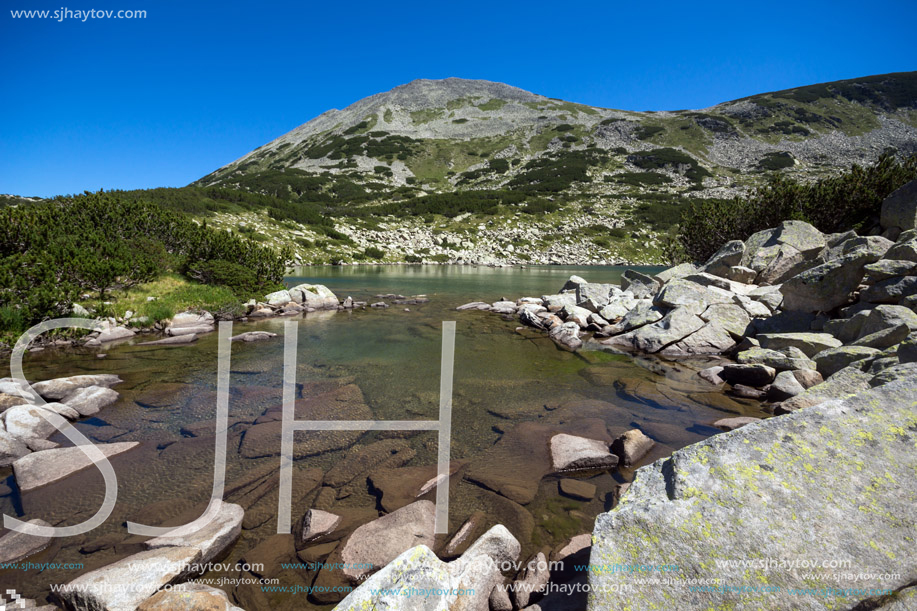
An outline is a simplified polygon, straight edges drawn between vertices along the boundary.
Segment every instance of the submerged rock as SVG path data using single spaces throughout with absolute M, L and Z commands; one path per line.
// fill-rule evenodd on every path
M 0 537 L 0 563 L 15 563 L 45 549 L 50 544 L 52 537 L 26 533 L 10 530 Z M 32 519 L 25 524 L 29 525 L 47 527 L 51 525 L 40 519 Z

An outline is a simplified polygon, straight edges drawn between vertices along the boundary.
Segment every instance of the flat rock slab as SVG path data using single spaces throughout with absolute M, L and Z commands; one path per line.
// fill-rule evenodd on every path
M 829 401 L 789 415 L 765 420 L 711 438 L 678 451 L 669 458 L 638 470 L 627 495 L 614 510 L 597 517 L 590 565 L 678 565 L 681 575 L 698 579 L 717 578 L 734 587 L 731 591 L 690 592 L 678 579 L 669 584 L 640 585 L 640 575 L 605 572 L 589 573 L 591 592 L 589 610 L 629 608 L 635 611 L 670 608 L 676 599 L 679 611 L 717 608 L 824 609 L 830 600 L 847 609 L 856 607 L 856 599 L 793 595 L 789 589 L 850 588 L 842 573 L 876 575 L 857 581 L 856 588 L 901 589 L 917 581 L 917 548 L 913 543 L 917 514 L 912 510 L 917 500 L 917 453 L 914 448 L 914 431 L 917 427 L 917 381 L 914 376 L 843 400 Z M 808 559 L 850 563 L 851 571 L 824 571 L 812 580 L 807 571 L 769 570 L 740 565 L 749 558 Z M 773 586 L 767 593 L 740 591 L 739 586 Z
M 786 348 L 795 347 L 799 349 L 809 358 L 822 351 L 831 348 L 836 348 L 842 345 L 841 341 L 829 334 L 823 333 L 794 332 L 792 333 L 761 333 L 756 336 L 762 348 L 775 350 L 779 351 Z
M 58 595 L 67 603 L 68 607 L 77 611 L 131 611 L 167 584 L 175 583 L 185 577 L 189 566 L 200 562 L 200 550 L 193 547 L 168 547 L 160 549 L 145 551 L 127 557 L 114 563 L 84 574 L 62 587 Z
M 195 342 L 198 338 L 196 333 L 190 333 L 188 334 L 176 335 L 153 341 L 145 342 L 141 343 L 142 346 L 159 345 L 182 345 Z
M 206 563 L 217 557 L 235 541 L 241 533 L 244 510 L 237 504 L 223 502 L 214 518 L 205 526 L 193 533 L 181 536 L 164 536 L 155 538 L 146 542 L 146 546 L 151 549 L 171 546 L 176 547 L 193 547 L 199 549 L 202 555 L 201 562 Z
M 23 492 L 34 489 L 64 478 L 92 465 L 91 459 L 78 447 L 68 447 L 34 452 L 16 460 L 13 464 L 13 469 L 18 487 Z M 140 442 L 121 442 L 109 444 L 96 444 L 97 448 L 108 458 L 132 449 L 138 446 Z
M 13 563 L 24 559 L 46 548 L 51 541 L 51 537 L 25 533 L 10 530 L 0 538 L 0 563 Z M 27 524 L 39 526 L 51 526 L 46 522 L 39 519 L 32 519 Z

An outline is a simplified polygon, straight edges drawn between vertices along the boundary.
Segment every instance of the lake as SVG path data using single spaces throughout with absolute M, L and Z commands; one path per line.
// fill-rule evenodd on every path
M 377 302 L 379 294 L 427 295 L 429 303 L 352 311 L 318 312 L 287 318 L 234 324 L 233 333 L 264 329 L 281 335 L 270 341 L 232 345 L 229 449 L 226 469 L 227 499 L 246 508 L 242 536 L 224 562 L 243 560 L 257 545 L 276 535 L 278 442 L 247 432 L 266 420 L 264 412 L 281 404 L 284 322 L 298 320 L 298 391 L 307 410 L 311 400 L 330 402 L 341 420 L 363 413 L 374 419 L 435 419 L 437 415 L 442 321 L 456 321 L 452 440 L 456 474 L 450 481 L 450 533 L 478 511 L 489 524 L 504 523 L 523 544 L 523 559 L 562 544 L 571 536 L 591 531 L 595 515 L 610 508 L 615 486 L 632 478 L 632 467 L 581 475 L 597 489 L 591 500 L 560 495 L 557 476 L 538 471 L 547 456 L 546 430 L 603 431 L 613 437 L 637 427 L 657 442 L 644 464 L 718 432 L 711 424 L 717 419 L 739 415 L 765 416 L 757 402 L 725 396 L 696 375 L 711 359 L 669 361 L 594 351 L 564 352 L 540 333 L 488 312 L 454 310 L 463 303 L 556 293 L 572 273 L 594 282 L 618 282 L 624 268 L 563 266 L 516 268 L 440 266 L 303 267 L 286 281 L 289 286 L 305 282 L 324 284 L 342 298 Z M 57 540 L 31 562 L 82 563 L 83 568 L 52 567 L 41 571 L 2 571 L 0 582 L 28 596 L 45 598 L 51 584 L 66 583 L 81 573 L 142 550 L 142 539 L 128 535 L 122 523 L 127 519 L 155 525 L 199 510 L 209 497 L 213 476 L 213 432 L 207 435 L 206 421 L 215 417 L 216 333 L 187 346 L 138 346 L 146 337 L 104 348 L 105 359 L 90 349 L 47 350 L 26 355 L 25 371 L 31 381 L 87 373 L 115 373 L 122 377 L 119 402 L 74 425 L 95 442 L 140 441 L 142 446 L 112 460 L 120 480 L 116 510 L 103 526 L 82 536 Z M 349 433 L 327 444 L 306 432 L 294 465 L 293 526 L 311 505 L 361 516 L 400 505 L 398 499 L 436 468 L 436 432 Z M 104 491 L 98 471 L 90 469 L 20 497 L 9 469 L 0 472 L 0 505 L 7 514 L 63 525 L 83 521 L 97 510 Z M 386 438 L 401 450 L 400 459 L 380 470 L 332 486 L 316 484 L 353 451 Z M 258 585 L 223 586 L 246 608 L 325 608 L 302 593 L 266 595 Z M 312 585 L 315 572 L 274 567 L 282 585 Z M 321 558 L 328 550 L 304 549 L 299 558 Z M 224 571 L 205 578 L 238 577 L 238 571 Z M 50 440 L 67 442 L 59 433 Z

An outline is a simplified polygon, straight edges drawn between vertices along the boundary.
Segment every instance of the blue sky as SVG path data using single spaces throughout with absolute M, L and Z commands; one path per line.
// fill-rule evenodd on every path
M 917 69 L 917 2 L 671 2 L 416 2 L 196 2 L 165 0 L 6 0 L 0 18 L 0 84 L 0 192 L 43 196 L 87 190 L 185 185 L 330 108 L 341 108 L 361 98 L 418 78 L 465 77 L 505 82 L 543 95 L 599 106 L 637 110 L 700 108 L 755 93 L 858 76 Z M 63 9 L 147 10 L 146 19 L 12 19 L 11 9 Z

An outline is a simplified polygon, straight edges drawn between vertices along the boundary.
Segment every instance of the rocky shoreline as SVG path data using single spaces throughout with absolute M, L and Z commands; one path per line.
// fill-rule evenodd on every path
M 218 320 L 246 322 L 276 317 L 288 317 L 320 311 L 355 311 L 370 308 L 386 308 L 396 305 L 418 305 L 429 301 L 426 295 L 407 296 L 394 294 L 377 294 L 375 302 L 355 301 L 349 296 L 341 300 L 326 286 L 318 284 L 301 284 L 293 287 L 268 294 L 261 300 L 253 299 L 244 304 L 245 312 L 237 316 L 222 315 L 218 318 L 206 310 L 191 310 L 178 313 L 170 319 L 148 325 L 132 316 L 130 312 L 125 317 L 96 319 L 101 328 L 77 339 L 57 339 L 40 336 L 33 340 L 29 351 L 36 352 L 49 348 L 63 348 L 80 347 L 97 348 L 125 341 L 133 341 L 137 336 L 156 335 L 157 339 L 140 342 L 140 345 L 186 345 L 197 341 L 201 335 L 215 331 Z M 241 333 L 231 338 L 232 341 L 258 341 L 275 337 L 276 334 L 263 331 Z

